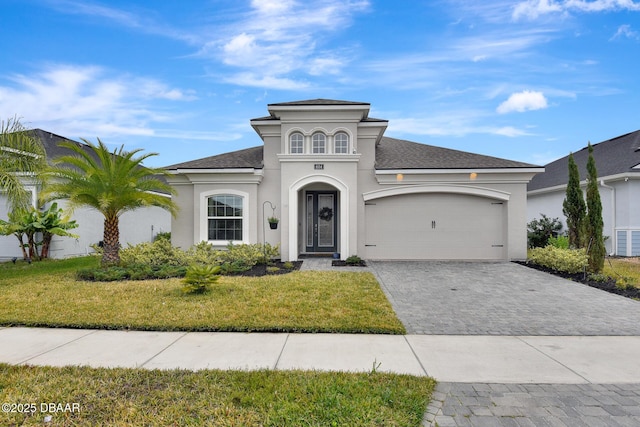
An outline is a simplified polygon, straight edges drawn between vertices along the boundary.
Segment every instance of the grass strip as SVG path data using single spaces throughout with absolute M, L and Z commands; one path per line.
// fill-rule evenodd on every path
M 402 334 L 406 332 L 372 273 L 323 271 L 294 272 L 289 274 L 258 277 L 222 276 L 211 292 L 203 295 L 183 295 L 180 279 L 108 282 L 86 282 L 74 280 L 74 272 L 81 260 L 67 261 L 73 266 L 65 270 L 59 266 L 47 269 L 36 265 L 38 272 L 19 266 L 30 273 L 17 278 L 11 268 L 0 271 L 0 325 L 110 329 L 155 330 L 164 331 L 240 331 L 367 333 Z
M 331 373 L 292 371 L 205 371 L 122 369 L 75 367 L 55 368 L 51 367 L 11 366 L 0 363 L 0 401 L 12 404 L 34 405 L 32 412 L 4 412 L 0 414 L 0 425 L 41 426 L 48 415 L 52 418 L 46 425 L 56 426 L 193 425 L 225 426 L 419 426 L 436 382 L 429 378 L 376 372 L 368 373 Z

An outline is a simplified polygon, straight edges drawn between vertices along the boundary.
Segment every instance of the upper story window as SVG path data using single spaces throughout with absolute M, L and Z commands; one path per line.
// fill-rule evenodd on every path
M 243 241 L 243 197 L 230 194 L 220 194 L 212 196 L 207 199 L 208 240 L 225 241 Z
M 343 132 L 341 132 L 335 135 L 335 153 L 342 154 L 347 154 L 349 151 L 349 138 L 347 134 Z
M 326 153 L 326 137 L 324 134 L 320 133 L 315 133 L 312 137 L 312 153 L 317 154 L 321 154 Z
M 295 133 L 290 136 L 290 153 L 293 154 L 302 154 L 304 151 L 304 138 L 302 134 L 300 133 Z

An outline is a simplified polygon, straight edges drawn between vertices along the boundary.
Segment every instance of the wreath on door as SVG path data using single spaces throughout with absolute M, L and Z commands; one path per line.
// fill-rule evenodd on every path
M 329 221 L 332 219 L 333 215 L 333 210 L 328 207 L 324 207 L 319 211 L 318 216 L 319 218 L 325 221 Z

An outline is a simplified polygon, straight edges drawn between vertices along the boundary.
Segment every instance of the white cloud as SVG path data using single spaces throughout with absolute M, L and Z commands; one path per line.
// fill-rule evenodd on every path
M 511 137 L 527 136 L 531 134 L 527 131 L 510 126 L 498 127 L 479 123 L 486 122 L 487 114 L 480 111 L 468 110 L 453 110 L 435 115 L 426 117 L 394 118 L 389 121 L 389 129 L 387 133 L 401 135 L 421 135 L 437 137 L 462 137 L 473 134 L 496 135 Z
M 249 82 L 249 86 L 268 87 L 269 82 L 276 82 L 281 89 L 296 89 L 308 87 L 308 83 L 296 75 L 319 76 L 329 74 L 338 74 L 350 59 L 338 49 L 329 51 L 321 50 L 324 38 L 331 37 L 333 33 L 346 30 L 355 14 L 369 8 L 369 2 L 365 0 L 313 0 L 302 2 L 290 0 L 252 0 L 251 5 L 252 9 L 249 14 L 242 15 L 223 32 L 227 35 L 203 45 L 198 55 L 215 57 L 227 65 L 238 69 L 237 74 L 224 79 L 229 82 Z
M 525 90 L 521 92 L 511 94 L 509 98 L 498 106 L 496 111 L 500 114 L 510 113 L 511 112 L 522 112 L 547 108 L 547 100 L 542 92 L 530 91 Z
M 527 0 L 517 4 L 513 9 L 512 18 L 517 21 L 521 18 L 525 18 L 534 20 L 543 15 L 554 14 L 554 13 L 563 15 L 572 12 L 601 12 L 625 10 L 628 11 L 640 11 L 640 4 L 632 0 L 595 0 L 591 1 L 587 0 Z
M 154 135 L 153 124 L 172 121 L 176 117 L 168 112 L 161 110 L 163 104 L 157 104 L 158 100 L 164 100 L 168 102 L 179 100 L 183 101 L 196 98 L 192 92 L 170 87 L 154 79 L 124 75 L 113 75 L 105 69 L 93 66 L 57 65 L 45 65 L 43 71 L 30 75 L 20 74 L 6 77 L 14 83 L 10 86 L 0 86 L 0 117 L 11 117 L 15 115 L 22 117 L 29 126 L 43 128 L 67 135 L 85 135 L 89 133 L 102 136 L 115 135 Z M 155 100 L 157 107 L 150 107 Z
M 512 16 L 514 20 L 517 20 L 524 16 L 529 19 L 535 19 L 542 15 L 555 12 L 560 12 L 564 9 L 553 0 L 528 0 L 515 5 Z
M 632 30 L 630 25 L 626 24 L 618 27 L 616 33 L 612 36 L 610 40 L 613 40 L 619 38 L 628 38 L 634 40 L 640 40 L 640 34 L 636 31 Z

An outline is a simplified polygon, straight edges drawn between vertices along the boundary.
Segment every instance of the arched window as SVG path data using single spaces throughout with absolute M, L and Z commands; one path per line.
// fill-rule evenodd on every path
M 295 133 L 290 136 L 290 153 L 293 154 L 302 154 L 304 151 L 304 138 L 302 134 L 300 133 Z
M 349 137 L 346 133 L 342 132 L 335 134 L 335 153 L 342 154 L 348 154 L 349 150 Z
M 313 154 L 326 153 L 326 137 L 324 134 L 320 133 L 315 133 L 312 138 L 312 150 Z
M 243 197 L 231 194 L 218 194 L 207 198 L 208 241 L 243 241 Z

